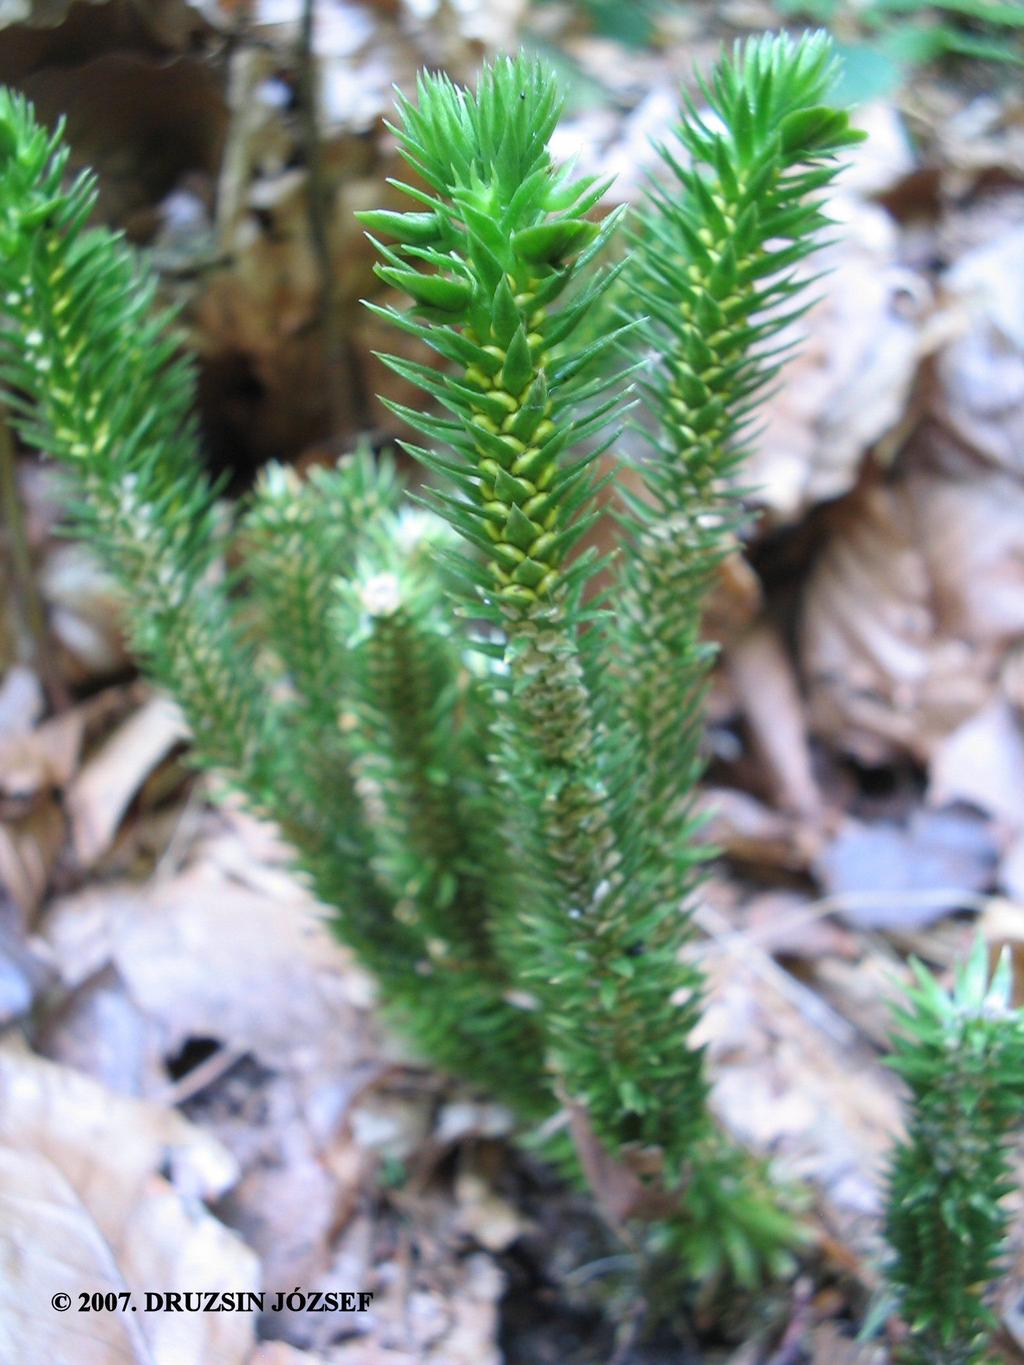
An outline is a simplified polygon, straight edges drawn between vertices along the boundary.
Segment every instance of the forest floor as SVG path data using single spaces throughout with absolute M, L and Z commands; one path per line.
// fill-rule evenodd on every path
M 590 1204 L 513 1145 L 511 1115 L 426 1068 L 378 1023 L 373 988 L 294 875 L 278 838 L 191 767 L 178 713 L 132 672 L 110 587 L 89 551 L 59 534 L 62 490 L 50 467 L 23 451 L 17 468 L 32 575 L 2 570 L 0 628 L 0 1204 L 4 1211 L 0 1359 L 62 1365 L 133 1361 L 172 1365 L 591 1365 L 713 1361 L 741 1365 L 867 1365 L 887 1360 L 893 1327 L 858 1345 L 854 1338 L 879 1291 L 881 1176 L 903 1109 L 899 1082 L 885 1066 L 891 1002 L 914 954 L 943 973 L 981 932 L 994 952 L 1008 944 L 1024 995 L 1024 104 L 1000 70 L 978 62 L 893 73 L 881 59 L 857 67 L 867 139 L 838 183 L 821 297 L 745 468 L 756 516 L 717 586 L 708 629 L 722 647 L 708 708 L 707 836 L 720 850 L 696 912 L 712 994 L 703 1027 L 719 1120 L 799 1194 L 809 1247 L 795 1278 L 753 1298 L 709 1286 L 675 1306 L 658 1332 L 627 1255 L 604 1231 Z M 469 79 L 483 54 L 526 38 L 559 64 L 569 101 L 555 151 L 618 178 L 608 204 L 638 197 L 654 138 L 668 136 L 683 85 L 731 39 L 780 23 L 762 0 L 667 9 L 635 46 L 564 5 L 322 2 L 314 37 L 324 115 L 316 144 L 295 111 L 303 71 L 294 6 L 281 0 L 9 5 L 0 0 L 0 79 L 28 92 L 45 118 L 66 110 L 76 157 L 100 171 L 103 214 L 151 252 L 190 326 L 200 360 L 203 429 L 211 465 L 239 495 L 270 456 L 304 466 L 334 458 L 364 430 L 382 447 L 398 428 L 374 395 L 408 398 L 376 360 L 381 328 L 355 301 L 373 288 L 370 255 L 350 214 L 380 201 L 396 152 L 381 119 L 424 62 Z M 261 1313 L 55 1313 L 36 1300 L 57 1275 L 68 1288 L 245 1290 L 372 1292 L 371 1310 L 313 1313 L 300 1301 Z M 995 1306 L 1006 1360 L 1024 1359 L 1024 1238 L 1019 1236 Z M 310 164 L 330 222 L 320 249 L 310 231 Z

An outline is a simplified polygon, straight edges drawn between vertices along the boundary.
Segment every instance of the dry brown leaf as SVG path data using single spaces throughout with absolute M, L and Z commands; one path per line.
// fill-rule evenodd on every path
M 968 802 L 1006 822 L 1011 829 L 1024 832 L 1024 727 L 1020 714 L 1003 695 L 998 695 L 945 739 L 933 755 L 930 772 L 929 800 L 937 805 L 957 801 Z
M 331 934 L 320 909 L 293 884 L 288 900 L 231 883 L 200 865 L 170 881 L 156 885 L 137 913 L 118 927 L 113 957 L 135 1000 L 179 1042 L 192 1034 L 217 1038 L 236 1048 L 253 1052 L 269 1065 L 301 1069 L 323 1065 L 327 1056 L 350 1068 L 355 1061 L 356 1016 L 347 977 L 355 973 L 350 959 Z
M 950 810 L 918 810 L 903 827 L 889 821 L 866 825 L 848 817 L 834 840 L 823 851 L 816 864 L 816 872 L 828 895 L 847 901 L 839 911 L 845 921 L 861 929 L 915 929 L 958 909 L 993 882 L 999 850 L 988 822 L 974 812 Z
M 810 506 L 848 491 L 855 484 L 862 457 L 901 420 L 918 363 L 921 323 L 928 301 L 922 280 L 897 264 L 898 237 L 894 224 L 881 209 L 844 197 L 829 205 L 830 212 L 839 219 L 835 241 L 815 264 L 831 272 L 818 288 L 823 298 L 798 324 L 789 340 L 805 339 L 785 371 L 785 383 L 764 409 L 764 427 L 744 468 L 743 485 L 753 488 L 776 522 L 790 523 Z
M 66 838 L 66 822 L 60 805 L 51 795 L 46 795 L 34 801 L 27 813 L 0 823 L 0 887 L 17 907 L 24 926 L 30 922 L 42 900 Z
M 41 684 L 36 674 L 24 665 L 14 664 L 6 671 L 0 684 L 0 738 L 29 732 L 45 710 L 45 698 Z
M 939 422 L 966 447 L 1005 470 L 1024 475 L 1024 224 L 1001 232 L 959 259 L 943 280 L 949 308 L 960 320 L 958 334 L 942 349 L 937 361 L 938 388 L 930 409 Z
M 757 749 L 766 768 L 779 805 L 789 811 L 808 817 L 820 818 L 824 814 L 822 796 L 813 774 L 803 706 L 791 663 L 775 628 L 762 620 L 732 643 L 726 657 L 732 684 L 743 708 Z
M 906 750 L 926 760 L 939 742 L 985 703 L 991 694 L 996 654 L 970 647 L 964 640 L 940 632 L 927 553 L 921 542 L 915 507 L 905 486 L 876 483 L 865 484 L 844 507 L 805 588 L 800 644 L 802 664 L 809 689 L 811 722 L 819 735 L 871 765 Z M 973 566 L 961 562 L 957 571 L 969 575 Z
M 116 1095 L 78 1073 L 39 1059 L 17 1044 L 0 1046 L 0 1197 L 5 1209 L 0 1225 L 2 1359 L 47 1361 L 59 1365 L 108 1365 L 113 1362 L 153 1365 L 179 1360 L 242 1365 L 253 1345 L 251 1321 L 241 1314 L 145 1314 L 146 1290 L 254 1287 L 259 1270 L 254 1257 L 197 1202 L 221 1194 L 237 1174 L 225 1149 L 172 1111 Z M 78 1291 L 131 1290 L 139 1313 L 57 1314 L 50 1307 L 50 1296 L 59 1292 L 71 1294 L 76 1309 Z M 169 1169 L 171 1183 L 155 1171 Z
M 709 1045 L 713 1109 L 729 1132 L 758 1152 L 773 1157 L 788 1177 L 811 1182 L 822 1194 L 819 1203 L 827 1229 L 859 1258 L 869 1259 L 877 1249 L 877 1219 L 881 1206 L 881 1177 L 884 1156 L 900 1126 L 899 1088 L 897 1079 L 880 1066 L 872 1049 L 854 1040 L 843 1044 L 813 1023 L 775 983 L 779 973 L 757 969 L 759 962 L 768 965 L 759 949 L 738 937 L 735 944 L 722 940 L 723 951 L 704 956 L 711 988 L 708 1008 L 693 1041 Z
M 820 834 L 804 822 L 770 808 L 749 794 L 733 788 L 704 787 L 696 807 L 704 819 L 698 837 L 736 860 L 748 863 L 799 870 L 807 868 L 820 843 Z
M 0 1140 L 29 1148 L 56 1161 L 83 1198 L 97 1192 L 95 1215 L 105 1236 L 125 1223 L 142 1182 L 153 1172 L 169 1163 L 174 1184 L 190 1197 L 215 1197 L 223 1193 L 237 1178 L 235 1164 L 222 1145 L 172 1111 L 151 1103 L 116 1095 L 85 1075 L 35 1056 L 10 1041 L 0 1046 Z M 108 1187 L 112 1172 L 118 1172 L 113 1184 Z
M 87 705 L 75 707 L 47 721 L 28 732 L 0 737 L 0 791 L 5 796 L 23 800 L 39 792 L 66 787 L 77 765 L 89 709 Z
M 209 1037 L 260 1058 L 266 1065 L 337 1077 L 352 1072 L 359 1060 L 362 1015 L 370 997 L 368 981 L 330 931 L 324 911 L 284 868 L 256 863 L 253 851 L 233 832 L 197 845 L 194 863 L 180 874 L 139 887 L 124 882 L 62 899 L 51 907 L 42 930 L 65 979 L 74 984 L 113 961 L 136 1004 L 161 1028 L 167 1051 L 175 1051 L 191 1036 Z
M 1024 475 L 986 467 L 934 429 L 927 428 L 912 449 L 910 458 L 920 458 L 923 469 L 909 473 L 904 486 L 914 525 L 914 541 L 920 547 L 929 581 L 936 628 L 947 636 L 1002 653 L 1010 643 L 1024 635 Z M 1020 411 L 1024 414 L 1024 381 Z
M 40 574 L 40 587 L 48 608 L 48 620 L 52 635 L 62 647 L 61 670 L 72 683 L 89 682 L 123 673 L 130 663 L 121 628 L 122 601 L 111 578 L 101 566 L 92 550 L 79 543 L 61 543 L 49 550 Z
M 156 1365 L 139 1317 L 128 1313 L 78 1314 L 78 1291 L 121 1292 L 129 1287 L 106 1240 L 58 1166 L 29 1150 L 11 1147 L 0 1141 L 0 1207 L 4 1222 L 0 1235 L 0 1305 L 0 1356 L 7 1361 L 45 1360 L 53 1365 Z M 59 1314 L 49 1306 L 53 1293 L 70 1293 L 76 1311 Z
M 88 760 L 69 786 L 66 803 L 71 824 L 72 838 L 79 864 L 84 868 L 90 867 L 110 845 L 127 807 L 149 774 L 188 733 L 180 711 L 175 704 L 162 696 L 154 696 L 110 737 L 97 753 Z
M 107 966 L 65 997 L 56 1008 L 48 1009 L 34 1040 L 40 1054 L 91 1077 L 122 1095 L 154 1097 L 168 1086 L 159 1031 L 131 999 L 115 970 Z

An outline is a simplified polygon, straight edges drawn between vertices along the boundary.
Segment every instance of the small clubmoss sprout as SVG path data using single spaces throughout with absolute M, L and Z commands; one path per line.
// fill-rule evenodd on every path
M 1009 1214 L 1003 1198 L 1011 1191 L 1011 1147 L 1024 1119 L 1024 1014 L 1012 1004 L 1013 982 L 1009 955 L 1004 953 L 991 976 L 985 941 L 979 936 L 968 960 L 958 969 L 952 990 L 946 991 L 919 962 L 912 962 L 916 983 L 893 1013 L 897 1028 L 890 1063 L 908 1085 L 911 1103 L 907 1137 L 896 1148 L 889 1175 L 886 1234 L 893 1253 L 887 1273 L 911 1336 L 900 1357 L 913 1365 L 979 1365 L 990 1358 L 986 1347 L 996 1322 L 984 1295 L 997 1274 L 1005 1251 Z

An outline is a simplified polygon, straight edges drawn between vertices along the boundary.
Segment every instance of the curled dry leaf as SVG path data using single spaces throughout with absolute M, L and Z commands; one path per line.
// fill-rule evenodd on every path
M 904 827 L 886 821 L 867 826 L 849 818 L 818 860 L 816 870 L 828 894 L 841 902 L 839 912 L 845 921 L 861 929 L 914 929 L 961 908 L 993 882 L 999 851 L 988 822 L 971 811 L 916 811 Z
M 53 1313 L 49 1302 L 54 1293 L 129 1291 L 140 1305 L 147 1289 L 255 1288 L 258 1271 L 255 1257 L 208 1213 L 197 1200 L 218 1195 L 235 1179 L 236 1170 L 226 1151 L 179 1116 L 157 1106 L 116 1096 L 90 1079 L 8 1044 L 0 1049 L 0 1201 L 0 1256 L 5 1270 L 0 1279 L 0 1356 L 5 1360 L 42 1360 L 89 1365 L 168 1365 L 175 1360 L 242 1365 L 253 1346 L 251 1321 L 240 1314 Z M 155 1173 L 167 1167 L 170 1180 Z
M 774 983 L 786 977 L 757 967 L 766 960 L 758 947 L 738 938 L 721 940 L 723 951 L 706 957 L 710 986 L 709 1006 L 693 1041 L 707 1045 L 713 1085 L 712 1105 L 725 1128 L 759 1154 L 777 1159 L 782 1176 L 810 1181 L 820 1194 L 816 1204 L 829 1233 L 867 1262 L 875 1253 L 884 1156 L 900 1125 L 899 1084 L 878 1062 L 872 1048 L 862 1046 L 851 1029 L 845 1044 L 815 1025 Z
M 844 197 L 828 206 L 839 222 L 836 241 L 816 258 L 816 267 L 830 272 L 818 288 L 820 300 L 784 340 L 803 342 L 798 353 L 786 367 L 784 386 L 766 405 L 761 431 L 742 477 L 775 522 L 790 523 L 809 507 L 847 492 L 855 484 L 863 455 L 901 420 L 917 367 L 922 319 L 929 300 L 923 280 L 897 264 L 898 236 L 892 220 L 879 208 Z
M 72 781 L 67 793 L 67 804 L 74 847 L 80 866 L 88 869 L 110 845 L 127 807 L 149 774 L 188 733 L 181 713 L 176 705 L 163 696 L 155 696 L 125 722 L 87 762 Z
M 1020 713 L 1003 694 L 997 694 L 990 702 L 945 739 L 933 756 L 928 799 L 937 804 L 959 800 L 972 804 L 1005 822 L 1011 830 L 1024 833 L 1024 723 Z
M 766 621 L 761 621 L 734 641 L 726 654 L 730 679 L 743 708 L 756 746 L 779 804 L 786 810 L 814 818 L 823 814 L 822 796 L 813 773 L 803 705 L 792 666 L 777 631 Z
M 820 833 L 805 822 L 771 808 L 747 793 L 734 788 L 704 787 L 696 807 L 705 819 L 697 837 L 737 861 L 776 868 L 805 871 L 819 845 Z
M 938 390 L 930 409 L 937 420 L 968 449 L 1003 469 L 1024 477 L 1024 223 L 1009 231 L 1003 232 L 964 255 L 945 276 L 944 285 L 948 308 L 961 323 L 957 331 L 937 359 Z
M 56 799 L 49 792 L 32 802 L 28 810 L 21 814 L 12 816 L 0 824 L 0 888 L 19 911 L 22 927 L 27 926 L 41 903 L 65 841 L 66 827 L 64 816 Z
M 113 961 L 133 1000 L 162 1031 L 167 1052 L 177 1051 L 189 1037 L 213 1038 L 241 1052 L 251 1052 L 269 1067 L 343 1075 L 358 1061 L 362 1012 L 368 1000 L 367 982 L 329 930 L 325 913 L 286 870 L 254 861 L 253 850 L 234 831 L 197 845 L 193 862 L 179 874 L 138 887 L 125 883 L 64 898 L 52 906 L 42 930 L 66 979 L 76 981 Z
M 963 639 L 941 633 L 936 616 L 930 559 L 921 541 L 916 509 L 904 484 L 867 483 L 846 503 L 834 523 L 833 532 L 812 571 L 804 595 L 800 645 L 803 670 L 808 684 L 812 727 L 827 740 L 869 764 L 879 763 L 904 750 L 926 760 L 940 741 L 986 702 L 991 693 L 994 655 L 970 647 Z M 971 566 L 963 563 L 959 572 L 969 574 Z
M 929 416 L 902 457 L 903 475 L 890 485 L 867 484 L 850 500 L 809 580 L 805 596 L 802 636 L 803 663 L 811 686 L 812 716 L 818 731 L 868 762 L 879 762 L 901 748 L 926 761 L 946 739 L 989 703 L 1006 649 L 1024 633 L 1024 489 L 1019 452 L 1024 448 L 1024 298 L 1020 293 L 1024 246 L 1024 228 L 966 255 L 948 277 L 958 328 L 936 361 L 937 387 L 929 402 Z M 953 747 L 960 756 L 974 743 L 970 733 Z M 957 793 L 959 782 L 944 777 L 940 790 Z
M 0 792 L 5 797 L 24 802 L 39 794 L 66 787 L 77 765 L 82 740 L 85 732 L 87 707 L 75 707 L 45 722 L 29 732 L 0 736 Z
M 130 666 L 120 627 L 121 602 L 113 582 L 88 547 L 75 543 L 58 545 L 48 552 L 40 575 L 40 586 L 47 605 L 50 629 L 63 650 L 62 672 L 74 683 L 112 677 Z
M 25 665 L 15 664 L 7 670 L 0 682 L 0 739 L 29 732 L 45 709 L 45 698 L 41 684 L 36 674 Z

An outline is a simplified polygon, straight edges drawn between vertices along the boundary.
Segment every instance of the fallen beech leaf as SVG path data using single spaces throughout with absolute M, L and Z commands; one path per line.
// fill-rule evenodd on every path
M 884 1160 L 893 1136 L 901 1130 L 900 1082 L 879 1063 L 873 1049 L 861 1044 L 852 1028 L 845 1044 L 815 1024 L 776 984 L 791 980 L 784 972 L 761 970 L 773 966 L 756 945 L 726 936 L 722 943 L 726 951 L 706 957 L 710 989 L 706 1011 L 692 1042 L 707 1045 L 713 1087 L 711 1102 L 718 1119 L 737 1140 L 778 1162 L 782 1176 L 811 1182 L 819 1193 L 816 1206 L 826 1230 L 859 1257 L 865 1275 L 879 1250 L 877 1239 Z
M 732 788 L 704 787 L 701 792 L 697 807 L 704 820 L 700 827 L 699 840 L 721 850 L 726 855 L 739 861 L 797 870 L 806 868 L 820 841 L 820 833 L 789 815 L 772 809 L 747 793 Z
M 45 709 L 45 699 L 42 687 L 36 674 L 24 665 L 14 664 L 6 672 L 0 685 L 0 737 L 28 733 Z
M 174 1112 L 119 1096 L 69 1069 L 39 1059 L 17 1044 L 0 1046 L 0 1264 L 0 1359 L 107 1364 L 155 1365 L 186 1360 L 202 1365 L 242 1365 L 253 1346 L 252 1319 L 240 1314 L 143 1314 L 145 1291 L 256 1287 L 256 1258 L 196 1201 L 221 1194 L 237 1175 L 227 1151 Z M 53 1293 L 68 1293 L 75 1309 L 79 1291 L 131 1291 L 139 1313 L 56 1314 L 49 1305 Z M 172 1183 L 154 1172 L 169 1166 Z
M 143 1319 L 129 1313 L 112 1312 L 80 1317 L 76 1311 L 57 1314 L 49 1303 L 54 1293 L 70 1294 L 76 1310 L 78 1292 L 123 1292 L 129 1287 L 112 1251 L 74 1189 L 58 1167 L 32 1151 L 11 1147 L 0 1141 L 0 1263 L 4 1268 L 0 1280 L 0 1356 L 7 1361 L 36 1360 L 98 1365 L 156 1365 L 143 1331 Z
M 815 267 L 830 272 L 818 289 L 822 298 L 793 330 L 791 339 L 804 341 L 799 352 L 785 368 L 785 383 L 764 409 L 762 429 L 743 472 L 744 487 L 752 487 L 775 521 L 792 522 L 808 507 L 848 491 L 855 483 L 862 456 L 902 418 L 918 363 L 920 322 L 927 302 L 924 281 L 898 264 L 898 235 L 892 220 L 879 208 L 848 198 L 837 198 L 828 209 L 840 222 L 838 240 L 823 252 Z
M 66 830 L 65 818 L 58 802 L 49 794 L 36 800 L 25 815 L 0 823 L 0 887 L 17 907 L 21 915 L 23 924 L 28 924 L 40 905 L 65 840 Z
M 981 455 L 1007 471 L 1024 472 L 1024 225 L 1000 232 L 959 259 L 943 280 L 949 308 L 963 318 L 959 331 L 940 352 L 936 362 L 938 385 L 930 410 L 943 427 L 959 439 L 965 448 Z
M 822 796 L 813 774 L 803 706 L 791 664 L 776 630 L 763 620 L 735 640 L 727 652 L 727 662 L 732 683 L 746 715 L 756 746 L 763 759 L 780 805 L 786 809 L 807 816 L 824 815 Z
M 930 585 L 936 629 L 943 634 L 983 649 L 1001 651 L 1024 634 L 1024 478 L 1019 474 L 981 466 L 962 447 L 951 442 L 940 432 L 924 428 L 911 451 L 926 467 L 909 475 L 904 486 L 914 520 L 915 542 L 920 546 Z M 1024 374 L 1022 370 L 1022 413 L 1024 409 Z
M 958 801 L 968 802 L 1004 820 L 1012 829 L 1024 832 L 1024 724 L 1019 713 L 1004 696 L 998 695 L 945 739 L 933 755 L 930 772 L 929 800 L 937 805 Z
M 0 1141 L 29 1148 L 59 1163 L 65 1175 L 85 1198 L 95 1189 L 103 1192 L 95 1213 L 102 1232 L 111 1234 L 128 1216 L 142 1181 L 169 1162 L 173 1184 L 191 1197 L 217 1197 L 238 1178 L 235 1163 L 223 1146 L 175 1112 L 149 1102 L 118 1096 L 83 1074 L 39 1058 L 15 1043 L 0 1044 Z
M 0 737 L 0 790 L 5 796 L 23 800 L 39 792 L 67 786 L 77 765 L 89 708 L 87 704 L 75 707 L 47 721 L 28 732 Z
M 67 794 L 67 807 L 76 854 L 81 867 L 89 868 L 110 845 L 126 809 L 148 775 L 188 733 L 177 705 L 162 696 L 154 696 L 123 724 L 95 755 L 88 760 L 70 785 Z
M 171 1050 L 193 1035 L 214 1038 L 242 1051 L 251 1051 L 268 1066 L 303 1069 L 337 1068 L 342 1075 L 352 1069 L 357 1059 L 359 1002 L 366 982 L 327 927 L 323 911 L 283 870 L 265 872 L 271 883 L 265 892 L 236 884 L 202 862 L 177 877 L 155 884 L 126 912 L 123 903 L 111 932 L 113 958 L 133 998 L 164 1030 Z
M 124 670 L 129 663 L 120 626 L 121 599 L 112 579 L 89 548 L 83 544 L 61 542 L 49 549 L 40 574 L 40 587 L 48 607 L 49 626 L 54 639 L 63 647 L 62 670 L 73 683 L 109 677 Z
M 926 760 L 940 741 L 989 700 L 995 675 L 995 646 L 986 651 L 941 632 L 936 615 L 933 584 L 913 502 L 905 486 L 868 482 L 838 511 L 831 535 L 805 587 L 800 639 L 801 660 L 808 686 L 814 731 L 867 764 L 876 764 L 906 750 Z M 956 572 L 969 575 L 973 566 L 962 562 Z
M 956 910 L 993 881 L 999 850 L 986 820 L 968 811 L 915 811 L 905 828 L 889 822 L 865 825 L 849 818 L 835 839 L 824 849 L 815 868 L 829 895 L 850 900 L 839 912 L 844 920 L 861 929 L 913 929 Z M 859 893 L 873 893 L 879 900 L 857 900 Z M 936 900 L 915 893 L 935 892 Z

